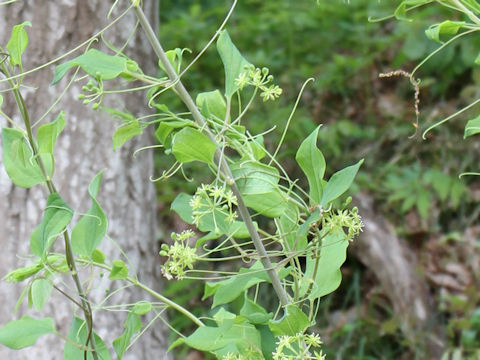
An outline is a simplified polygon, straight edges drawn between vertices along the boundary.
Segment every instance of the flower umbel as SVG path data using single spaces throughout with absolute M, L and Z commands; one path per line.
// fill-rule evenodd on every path
M 276 348 L 272 355 L 274 360 L 292 360 L 296 359 L 313 360 L 326 360 L 322 350 L 317 351 L 313 349 L 321 346 L 322 342 L 319 335 L 314 333 L 310 334 L 297 333 L 295 336 L 284 335 L 279 337 L 276 343 Z
M 198 258 L 196 254 L 196 249 L 189 246 L 188 241 L 196 234 L 191 230 L 187 230 L 180 233 L 172 233 L 171 237 L 174 242 L 174 244 L 170 246 L 166 244 L 162 244 L 160 255 L 168 257 L 167 261 L 162 267 L 162 272 L 165 277 L 170 280 L 175 276 L 178 280 L 183 278 L 185 275 L 185 269 L 193 269 L 193 265 Z
M 213 220 L 216 227 L 216 233 L 222 229 L 222 224 L 232 224 L 237 217 L 237 214 L 233 207 L 237 205 L 237 198 L 233 195 L 232 191 L 227 189 L 224 185 L 206 184 L 202 184 L 197 190 L 195 194 L 190 201 L 190 205 L 192 209 L 193 222 L 197 227 L 202 223 L 202 218 Z
M 282 94 L 283 90 L 277 85 L 270 85 L 267 89 L 265 86 L 265 88 L 261 94 L 261 96 L 265 102 L 269 100 L 274 100 L 280 96 Z
M 245 86 L 253 86 L 261 91 L 260 95 L 263 99 L 263 101 L 275 100 L 277 98 L 282 94 L 283 90 L 277 85 L 270 84 L 274 78 L 272 75 L 269 75 L 269 69 L 265 67 L 261 69 L 252 67 L 239 74 L 239 75 L 235 80 L 235 85 L 239 87 L 239 90 L 243 90 Z
M 333 233 L 337 233 L 344 232 L 344 229 L 347 229 L 346 238 L 349 241 L 353 241 L 353 238 L 359 234 L 362 230 L 364 225 L 356 207 L 352 208 L 354 209 L 348 210 L 338 210 L 335 212 L 330 212 L 325 214 L 323 218 L 322 223 L 323 229 Z

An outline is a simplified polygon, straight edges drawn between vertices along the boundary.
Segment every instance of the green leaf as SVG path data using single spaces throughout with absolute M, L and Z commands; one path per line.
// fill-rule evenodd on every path
M 455 209 L 459 206 L 461 198 L 467 193 L 467 189 L 465 185 L 461 182 L 456 180 L 452 184 L 452 186 L 450 192 L 450 200 L 453 208 L 455 208 Z
M 248 353 L 251 354 L 249 358 L 254 359 L 261 359 L 260 353 L 252 354 L 252 348 L 260 352 L 261 346 L 261 337 L 260 333 L 255 326 L 245 321 L 240 323 L 235 323 L 229 330 L 221 335 L 221 342 L 226 345 L 212 352 L 220 359 L 224 358 L 228 353 L 236 355 L 243 355 Z
M 427 171 L 426 176 L 428 179 L 428 183 L 430 183 L 437 194 L 441 201 L 447 200 L 449 194 L 453 179 L 449 176 L 441 171 L 434 169 Z
M 132 312 L 138 315 L 144 315 L 151 311 L 152 307 L 152 303 L 149 302 L 144 300 L 140 300 L 142 301 L 137 302 L 132 309 Z
M 50 297 L 53 288 L 53 284 L 49 280 L 40 278 L 34 280 L 31 286 L 30 293 L 31 291 L 31 298 L 34 306 L 37 311 L 41 311 L 44 305 Z
M 430 211 L 431 199 L 430 195 L 431 194 L 426 191 L 420 191 L 416 200 L 416 206 L 420 215 L 423 219 L 428 219 Z
M 28 45 L 28 35 L 25 29 L 24 30 L 25 26 L 32 26 L 31 22 L 26 21 L 21 24 L 16 25 L 13 27 L 11 36 L 6 46 L 6 48 L 10 56 L 10 62 L 12 66 L 18 65 L 21 67 L 22 63 L 21 58 L 23 53 Z
M 284 241 L 284 246 L 287 251 L 300 251 L 306 247 L 307 243 L 307 238 L 308 228 L 303 233 L 299 231 L 304 225 L 299 227 L 300 213 L 297 205 L 290 202 L 289 201 L 285 209 L 285 210 L 278 220 L 278 232 L 281 237 Z
M 6 275 L 2 278 L 8 282 L 20 282 L 34 275 L 43 269 L 43 265 L 39 262 L 38 264 L 32 265 L 26 267 L 18 268 L 10 272 Z
M 175 50 L 169 50 L 165 52 L 165 54 L 169 61 L 172 66 L 177 74 L 180 72 L 183 57 L 183 53 L 186 51 L 190 53 L 192 52 L 190 49 L 186 48 L 182 49 L 178 48 L 173 49 Z M 160 60 L 158 64 L 160 68 L 164 71 L 167 71 Z
M 65 127 L 64 112 L 62 111 L 53 122 L 43 125 L 39 127 L 37 133 L 38 149 L 39 153 L 47 153 L 53 155 L 53 151 L 56 140 L 58 136 Z
M 158 141 L 161 144 L 167 149 L 171 147 L 171 137 L 169 140 L 169 135 L 171 134 L 174 129 L 175 128 L 168 123 L 170 122 L 161 122 L 158 126 L 154 134 L 155 137 Z M 169 141 L 166 140 L 168 139 Z
M 301 297 L 305 295 L 313 278 L 313 285 L 310 293 L 308 299 L 316 299 L 328 294 L 337 289 L 341 282 L 342 275 L 340 269 L 341 265 L 346 261 L 346 251 L 349 243 L 345 238 L 345 233 L 328 234 L 323 238 L 317 266 L 316 265 L 317 259 L 311 252 L 307 255 L 306 264 L 306 270 L 304 276 L 304 281 L 301 287 L 300 292 Z M 314 272 L 316 266 L 317 271 L 314 279 Z
M 456 35 L 460 28 L 462 28 L 466 23 L 462 21 L 453 21 L 447 20 L 441 23 L 433 25 L 425 31 L 426 36 L 430 39 L 434 41 L 442 43 L 443 42 L 440 38 L 441 35 Z
M 191 335 L 181 341 L 175 342 L 178 344 L 184 342 L 189 346 L 198 350 L 215 352 L 216 358 L 221 358 L 229 352 L 236 354 L 245 354 L 247 350 L 252 347 L 259 349 L 261 348 L 261 336 L 257 329 L 252 325 L 231 313 L 222 309 L 213 317 L 217 323 L 218 327 L 210 326 L 204 326 L 199 328 Z
M 24 287 L 21 294 L 20 295 L 15 305 L 13 312 L 16 313 L 22 304 L 25 297 L 29 291 L 29 287 L 28 285 Z
M 123 280 L 127 278 L 129 272 L 128 268 L 124 262 L 125 261 L 119 260 L 114 260 L 112 263 L 112 269 L 110 273 L 108 278 L 111 280 Z
M 113 142 L 113 151 L 120 147 L 129 140 L 134 137 L 142 134 L 143 130 L 139 122 L 135 118 L 135 120 L 124 126 L 119 126 L 115 131 L 112 138 Z
M 54 269 L 60 273 L 70 271 L 69 266 L 67 262 L 66 257 L 64 254 L 54 254 L 56 253 L 48 255 L 45 260 L 44 258 L 41 262 L 43 264 L 48 265 L 49 268 Z
M 464 134 L 464 138 L 480 133 L 480 115 L 476 117 L 475 118 L 468 121 L 465 127 Z
M 113 79 L 119 76 L 122 76 L 128 79 L 130 70 L 132 66 L 133 61 L 121 56 L 112 56 L 95 49 L 89 49 L 87 52 L 71 60 L 56 66 L 52 85 L 58 83 L 66 74 L 70 68 L 79 66 L 90 76 L 98 80 L 108 80 Z
M 103 171 L 102 169 L 92 180 L 88 190 L 92 201 L 92 205 L 88 211 L 78 222 L 72 231 L 71 242 L 74 253 L 90 257 L 93 252 L 103 239 L 107 231 L 108 221 L 104 212 L 96 198 L 101 182 Z
M 193 122 L 189 120 L 163 120 L 159 125 L 155 132 L 155 137 L 167 150 L 171 148 L 172 144 L 172 140 L 174 132 L 174 130 L 192 126 Z
M 51 177 L 53 176 L 54 168 L 54 147 L 58 136 L 65 127 L 64 112 L 62 111 L 53 122 L 40 126 L 37 132 L 38 150 L 40 155 L 46 154 L 42 159 L 45 163 L 45 158 L 49 159 L 46 167 L 48 171 L 48 175 Z
M 298 227 L 298 232 L 297 236 L 305 236 L 307 235 L 311 225 L 318 221 L 322 216 L 319 208 L 317 207 L 309 216 L 302 225 Z
M 241 55 L 239 51 L 232 42 L 227 31 L 223 30 L 220 34 L 217 43 L 217 49 L 225 68 L 225 96 L 230 99 L 232 96 L 239 88 L 235 83 L 235 79 L 237 79 L 241 73 L 246 72 L 245 68 L 252 65 Z
M 70 223 L 73 215 L 73 211 L 63 200 L 57 192 L 49 195 L 43 218 L 41 223 L 33 232 L 30 239 L 30 246 L 33 253 L 38 256 L 43 258 L 54 241 L 56 237 L 60 235 L 64 231 L 66 226 Z
M 129 312 L 126 321 L 124 322 L 124 326 L 125 330 L 120 336 L 113 341 L 113 346 L 115 351 L 117 355 L 117 359 L 121 360 L 130 343 L 130 341 L 134 334 L 138 332 L 142 328 L 142 324 L 139 316 L 133 312 Z
M 324 186 L 322 199 L 320 203 L 321 206 L 325 207 L 332 201 L 338 198 L 348 190 L 352 183 L 357 173 L 359 168 L 364 160 L 362 159 L 356 164 L 343 169 L 333 174 L 325 186 Z
M 250 234 L 244 222 L 242 221 L 232 221 L 234 222 L 230 225 L 226 234 L 230 235 L 235 238 L 239 239 L 248 238 L 250 237 Z M 256 221 L 253 222 L 253 223 L 256 230 L 258 230 L 258 225 Z
M 77 360 L 84 359 L 84 350 L 87 338 L 87 328 L 85 321 L 75 316 L 67 337 L 69 341 L 65 342 L 64 353 L 64 359 L 68 359 Z M 99 360 L 111 360 L 110 354 L 106 345 L 100 337 L 94 332 L 94 339 Z M 88 352 L 86 359 L 89 360 L 93 360 L 92 352 Z
M 193 196 L 185 193 L 179 193 L 174 200 L 171 205 L 171 210 L 175 211 L 179 215 L 181 219 L 189 224 L 193 224 L 194 219 L 193 218 L 193 212 L 191 207 L 189 204 Z
M 178 161 L 182 163 L 185 163 L 193 161 L 200 161 L 212 165 L 214 164 L 213 160 L 216 149 L 215 145 L 206 135 L 199 131 L 187 126 L 174 135 L 172 142 L 172 151 Z
M 256 327 L 260 333 L 261 337 L 262 348 L 262 352 L 265 359 L 266 360 L 273 360 L 273 356 L 272 355 L 274 352 L 276 348 L 276 340 L 277 340 L 274 336 L 268 325 L 257 325 Z
M 0 329 L 0 343 L 12 349 L 21 349 L 33 345 L 40 336 L 51 333 L 55 333 L 54 323 L 52 318 L 35 319 L 29 316 L 23 316 L 21 319 L 8 322 L 7 324 Z
M 295 305 L 289 305 L 285 306 L 285 314 L 281 319 L 277 320 L 269 320 L 269 326 L 274 335 L 278 337 L 284 335 L 294 336 L 298 333 L 303 333 L 305 329 L 312 325 L 310 323 L 306 314 L 305 314 Z
M 189 346 L 195 349 L 203 351 L 213 351 L 221 348 L 229 344 L 225 341 L 224 341 L 222 337 L 230 329 L 233 324 L 233 320 L 230 324 L 224 324 L 223 326 L 219 327 L 204 326 L 199 328 L 192 334 L 186 338 L 182 339 L 182 343 L 185 343 Z
M 408 5 L 412 6 L 423 5 L 421 4 L 426 4 L 431 1 L 429 0 L 405 0 L 397 7 L 394 13 L 395 18 L 398 20 L 409 21 L 409 22 L 413 21 L 411 19 L 407 17 L 407 13 L 411 8 L 407 7 Z
M 243 306 L 240 310 L 240 314 L 248 319 L 250 323 L 255 324 L 267 324 L 270 319 L 272 319 L 273 315 L 272 313 L 268 313 L 263 307 L 249 299 L 246 292 L 245 294 L 245 298 Z
M 45 182 L 42 172 L 36 161 L 33 157 L 33 153 L 31 149 L 27 144 L 24 133 L 16 129 L 6 127 L 2 129 L 3 155 L 3 160 L 5 169 L 8 175 L 15 185 L 26 188 Z
M 403 214 L 410 210 L 415 204 L 417 200 L 417 194 L 412 194 L 404 198 L 402 205 L 400 209 L 400 212 Z
M 104 253 L 101 251 L 97 249 L 96 249 L 92 251 L 92 256 L 91 256 L 93 261 L 100 264 L 104 264 L 105 262 L 106 257 Z
M 250 141 L 248 142 L 252 150 L 252 153 L 255 159 L 255 160 L 259 161 L 265 157 L 266 156 L 266 152 L 264 144 L 264 139 L 263 135 L 259 135 L 261 136 L 257 136 Z
M 105 262 L 106 256 L 103 252 L 98 249 L 94 249 L 94 250 L 91 255 L 92 262 L 93 261 L 97 263 L 104 264 Z
M 229 279 L 213 283 L 206 283 L 204 298 L 209 295 L 214 294 L 212 308 L 224 304 L 229 303 L 235 299 L 246 290 L 255 285 L 262 282 L 270 282 L 267 272 L 263 268 L 261 262 L 257 261 L 254 265 L 249 268 L 240 268 L 239 273 Z M 282 268 L 278 274 L 281 279 L 288 275 L 290 269 L 286 268 Z
M 257 162 L 249 161 L 245 161 L 232 164 L 231 168 L 234 178 L 247 206 L 252 209 L 265 216 L 272 217 L 279 217 L 285 212 L 286 206 L 286 195 L 278 188 L 279 176 L 278 170 L 272 167 Z
M 197 239 L 196 246 L 197 247 L 201 246 L 205 241 L 216 239 L 225 234 L 231 235 L 233 237 L 238 239 L 251 237 L 243 221 L 235 221 L 230 224 L 227 220 L 227 215 L 219 209 L 215 209 L 212 214 L 210 211 L 210 207 L 207 203 L 202 201 L 202 205 L 199 210 L 201 212 L 203 207 L 210 212 L 202 216 L 197 226 L 200 231 L 209 233 L 207 235 Z M 189 203 L 193 196 L 181 192 L 175 199 L 171 205 L 171 210 L 175 211 L 183 221 L 193 225 L 193 214 L 192 209 Z M 258 228 L 258 224 L 254 222 L 255 228 Z
M 480 52 L 475 59 L 474 62 L 476 65 L 480 65 Z
M 249 194 L 242 194 L 246 205 L 260 214 L 271 218 L 275 218 L 281 216 L 285 210 L 286 206 L 287 199 L 285 194 L 278 189 L 272 191 L 267 193 Z
M 320 127 L 319 125 L 302 143 L 299 148 L 296 155 L 296 160 L 300 167 L 307 177 L 309 187 L 310 205 L 319 204 L 322 197 L 322 181 L 325 171 L 326 165 L 324 157 L 321 151 L 317 148 L 316 144 Z
M 407 17 L 406 12 L 407 7 L 405 2 L 402 2 L 396 9 L 394 13 L 394 15 L 397 20 L 412 21 L 412 20 Z
M 211 119 L 216 118 L 223 121 L 226 116 L 226 105 L 225 100 L 219 90 L 213 90 L 215 91 L 206 92 L 198 94 L 196 100 L 196 105 L 202 110 L 202 114 L 206 117 Z

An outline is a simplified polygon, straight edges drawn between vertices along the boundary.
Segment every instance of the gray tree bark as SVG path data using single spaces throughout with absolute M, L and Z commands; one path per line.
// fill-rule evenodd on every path
M 159 291 L 160 268 L 156 238 L 156 200 L 155 189 L 148 177 L 153 174 L 152 152 L 143 151 L 134 160 L 131 155 L 134 150 L 152 142 L 148 135 L 132 140 L 119 150 L 113 153 L 111 136 L 117 124 L 103 112 L 95 112 L 77 100 L 81 85 L 75 85 L 44 121 L 52 121 L 60 110 L 65 110 L 67 126 L 55 145 L 56 167 L 54 181 L 61 196 L 77 213 L 86 211 L 91 206 L 87 190 L 89 182 L 98 171 L 106 168 L 98 199 L 109 219 L 108 235 L 127 253 L 131 266 L 142 282 Z M 29 20 L 34 26 L 27 29 L 31 41 L 24 55 L 24 69 L 31 69 L 60 55 L 90 37 L 109 22 L 105 17 L 114 1 L 88 0 L 76 1 L 70 0 L 40 1 L 28 0 L 0 6 L 0 18 L 1 22 L 0 41 L 5 46 L 13 25 Z M 14 186 L 7 177 L 2 162 L 2 148 L 0 147 L 0 267 L 0 277 L 18 267 L 28 264 L 30 233 L 39 224 L 45 206 L 47 193 L 41 186 L 25 189 Z M 35 317 L 48 316 L 54 317 L 58 331 L 66 335 L 71 324 L 74 306 L 63 296 L 55 294 L 40 314 L 24 306 L 14 315 L 13 308 L 25 284 L 7 284 L 3 280 L 0 284 L 0 325 L 27 313 Z M 38 90 L 22 89 L 33 123 L 48 109 L 66 82 L 51 88 L 54 65 L 25 77 L 24 84 L 34 86 Z M 131 359 L 166 359 L 166 328 L 158 319 L 154 324 L 129 351 Z M 0 345 L 0 359 L 62 359 L 63 341 L 57 337 L 48 335 L 40 339 L 34 347 L 19 351 L 12 351 Z M 95 330 L 109 342 L 121 334 L 126 314 L 99 310 L 94 313 Z M 146 74 L 155 74 L 155 59 L 141 31 L 132 38 L 125 52 L 138 62 Z M 106 38 L 120 47 L 134 29 L 136 19 L 131 12 L 116 26 L 106 33 Z M 115 105 L 124 106 L 135 115 L 141 115 L 145 108 L 145 97 L 141 92 L 122 98 L 114 96 L 111 100 Z M 105 305 L 131 303 L 148 296 L 137 289 L 129 288 L 112 297 Z M 110 260 L 120 258 L 119 251 L 111 239 L 104 239 L 100 247 Z M 94 284 L 90 294 L 95 307 L 105 296 L 106 283 Z M 17 121 L 21 122 L 12 100 L 7 98 L 2 109 Z M 158 14 L 155 0 L 144 0 L 144 9 L 152 18 Z M 82 281 L 88 280 L 89 274 L 81 273 Z M 63 250 L 62 241 L 57 241 L 57 248 Z M 130 1 L 120 1 L 121 6 L 127 5 Z M 114 15 L 118 15 L 124 8 L 115 10 Z M 1 119 L 1 126 L 8 125 Z

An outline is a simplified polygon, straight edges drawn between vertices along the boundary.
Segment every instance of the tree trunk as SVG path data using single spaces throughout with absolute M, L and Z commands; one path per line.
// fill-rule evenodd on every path
M 112 260 L 120 258 L 120 254 L 112 239 L 127 253 L 131 270 L 136 272 L 141 281 L 158 290 L 160 276 L 156 235 L 156 200 L 155 189 L 149 178 L 153 173 L 152 152 L 143 151 L 134 159 L 131 153 L 136 149 L 152 142 L 148 134 L 134 139 L 113 153 L 111 136 L 117 124 L 104 112 L 96 112 L 76 99 L 84 82 L 78 82 L 61 100 L 44 122 L 53 120 L 60 110 L 65 110 L 66 128 L 59 138 L 55 149 L 56 165 L 54 181 L 61 196 L 76 212 L 75 222 L 90 206 L 90 198 L 87 192 L 88 184 L 96 173 L 106 168 L 98 199 L 109 219 L 108 239 L 104 239 L 99 248 Z M 30 39 L 28 48 L 23 57 L 25 69 L 32 69 L 66 52 L 94 34 L 108 23 L 106 16 L 113 1 L 89 0 L 81 1 L 61 0 L 40 2 L 32 0 L 0 6 L 0 18 L 2 25 L 0 40 L 5 47 L 12 26 L 27 20 L 32 21 L 32 28 L 26 28 Z M 0 244 L 2 248 L 0 255 L 0 277 L 18 267 L 28 264 L 30 234 L 39 223 L 45 206 L 47 193 L 41 186 L 25 189 L 14 186 L 7 177 L 2 163 L 0 163 Z M 40 314 L 23 306 L 16 315 L 12 312 L 25 284 L 9 284 L 2 282 L 0 288 L 0 325 L 27 313 L 35 317 L 54 316 L 58 332 L 66 335 L 71 324 L 74 306 L 63 296 L 55 294 Z M 53 77 L 53 65 L 24 78 L 24 84 L 37 87 L 36 92 L 29 88 L 22 89 L 33 122 L 39 119 L 54 101 L 65 85 L 65 81 L 53 87 L 49 85 Z M 166 359 L 166 333 L 164 324 L 158 320 L 129 351 L 131 359 Z M 62 359 L 63 341 L 54 336 L 44 336 L 34 347 L 18 351 L 12 351 L 0 345 L 0 359 Z M 122 332 L 126 314 L 99 310 L 94 313 L 95 331 L 109 343 Z M 155 75 L 155 59 L 140 29 L 131 40 L 125 52 L 139 63 L 145 73 Z M 122 46 L 134 29 L 136 21 L 133 12 L 105 34 L 106 38 L 118 47 Z M 139 91 L 123 99 L 114 95 L 110 101 L 115 107 L 122 103 L 131 113 L 140 116 L 145 108 L 145 95 Z M 135 302 L 148 296 L 137 289 L 127 288 L 101 306 Z M 105 297 L 105 287 L 112 284 L 106 281 L 99 285 L 96 281 L 90 294 L 94 307 Z M 6 96 L 3 111 L 22 124 L 12 100 Z M 155 0 L 144 0 L 144 10 L 152 18 L 158 14 Z M 129 1 L 121 1 L 112 17 L 124 10 Z M 87 286 L 89 273 L 81 273 L 81 279 Z M 57 247 L 63 251 L 62 241 L 57 241 Z M 8 125 L 1 119 L 1 126 Z M 144 326 L 149 320 L 143 319 Z M 64 283 L 57 284 L 65 288 Z
M 396 317 L 405 336 L 415 348 L 419 344 L 424 345 L 428 358 L 439 359 L 443 352 L 445 346 L 433 315 L 434 309 L 432 300 L 429 295 L 426 281 L 418 274 L 417 260 L 415 254 L 404 241 L 396 236 L 393 226 L 384 218 L 374 212 L 373 199 L 368 195 L 363 193 L 356 196 L 355 201 L 365 225 L 363 233 L 354 242 L 350 248 L 352 253 L 368 268 L 376 275 L 383 290 L 390 300 Z

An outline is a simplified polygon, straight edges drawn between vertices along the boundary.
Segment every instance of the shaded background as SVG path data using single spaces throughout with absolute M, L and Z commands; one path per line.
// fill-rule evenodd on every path
M 463 141 L 463 128 L 467 120 L 479 113 L 477 108 L 432 131 L 424 142 L 420 133 L 430 125 L 475 100 L 479 93 L 480 72 L 474 61 L 480 50 L 480 38 L 471 37 L 458 41 L 427 62 L 415 76 L 420 77 L 420 130 L 415 134 L 414 90 L 405 77 L 379 78 L 379 74 L 398 69 L 409 71 L 439 45 L 426 38 L 424 31 L 430 25 L 451 14 L 436 7 L 423 9 L 414 13 L 412 22 L 400 22 L 394 19 L 376 23 L 367 22 L 369 16 L 378 17 L 394 13 L 395 3 L 360 0 L 350 2 L 301 0 L 276 2 L 245 0 L 239 3 L 227 27 L 232 39 L 245 57 L 257 66 L 267 66 L 285 92 L 273 105 L 264 106 L 259 100 L 247 119 L 253 132 L 262 132 L 276 125 L 275 130 L 266 137 L 266 144 L 274 150 L 274 142 L 279 138 L 300 88 L 307 78 L 314 77 L 316 82 L 307 86 L 279 157 L 290 174 L 301 176 L 293 158 L 300 141 L 320 123 L 319 145 L 327 161 L 327 176 L 339 169 L 365 158 L 352 192 L 366 223 L 364 234 L 351 248 L 350 255 L 342 269 L 343 279 L 340 289 L 323 299 L 316 329 L 323 335 L 327 357 L 331 359 L 393 359 L 434 358 L 455 354 L 464 358 L 479 356 L 480 334 L 478 223 L 480 184 L 475 177 L 457 178 L 461 172 L 478 170 L 479 144 L 474 136 Z M 225 16 L 231 2 L 161 0 L 160 12 L 160 37 L 166 49 L 189 48 L 195 54 L 203 48 Z M 200 92 L 222 88 L 223 68 L 215 48 L 211 47 L 184 78 L 187 88 Z M 201 301 L 202 285 L 187 281 L 167 283 L 165 291 L 202 314 L 208 313 L 209 305 Z M 161 221 L 171 227 L 182 227 L 168 212 L 168 205 L 185 182 L 173 180 L 158 186 Z M 157 154 L 156 165 L 159 171 L 167 166 L 161 154 Z M 182 319 L 172 318 L 174 324 L 189 327 Z M 202 359 L 205 355 L 190 352 L 190 359 Z M 185 289 L 198 293 L 197 297 L 185 296 Z M 194 57 L 185 53 L 186 64 Z

